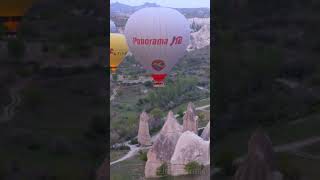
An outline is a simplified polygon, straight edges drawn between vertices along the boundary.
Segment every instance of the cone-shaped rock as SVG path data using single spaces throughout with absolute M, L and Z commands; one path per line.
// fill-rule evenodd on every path
M 138 133 L 138 142 L 143 146 L 150 146 L 151 144 L 151 138 L 149 132 L 149 124 L 148 126 L 149 121 L 149 117 L 147 113 L 146 112 L 142 112 L 140 116 L 139 128 Z
M 173 155 L 171 159 L 171 165 L 170 174 L 174 176 L 183 175 L 189 174 L 185 170 L 185 165 L 186 165 L 190 162 L 195 161 L 201 165 L 208 166 L 210 165 L 210 142 L 204 140 L 197 135 L 193 132 L 189 131 L 185 131 L 180 137 L 175 148 L 174 154 Z
M 168 163 L 169 165 L 172 156 L 177 142 L 182 133 L 182 127 L 177 121 L 174 116 L 171 110 L 168 114 L 167 119 L 163 127 L 162 128 L 158 137 L 155 141 L 151 149 L 149 150 L 147 155 L 148 157 L 145 168 L 145 174 L 146 178 L 157 177 L 156 173 L 158 168 L 164 163 Z
M 208 141 L 209 139 L 210 141 L 210 120 L 204 129 L 201 135 L 201 136 L 203 139 Z
M 198 128 L 198 118 L 195 113 L 196 113 L 193 103 L 189 102 L 186 113 L 184 114 L 183 119 L 183 131 L 191 131 L 197 134 Z
M 276 171 L 275 157 L 271 141 L 267 135 L 261 129 L 257 129 L 249 140 L 248 149 L 248 154 L 247 158 L 240 166 L 237 171 L 235 175 L 234 180 L 277 180 L 282 179 L 281 174 L 279 176 L 279 172 Z

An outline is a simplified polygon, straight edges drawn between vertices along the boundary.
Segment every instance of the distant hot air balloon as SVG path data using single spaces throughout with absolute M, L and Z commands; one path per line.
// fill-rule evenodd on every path
M 113 74 L 115 74 L 116 71 L 119 64 L 122 62 L 128 51 L 128 48 L 125 37 L 124 35 L 117 33 L 110 33 L 110 67 Z
M 178 61 L 185 53 L 186 49 L 189 44 L 190 38 L 190 30 L 189 23 L 185 17 L 182 14 L 175 10 L 170 8 L 156 7 L 149 8 L 146 8 L 139 10 L 130 16 L 125 27 L 125 33 L 130 51 L 145 69 L 151 72 L 154 82 L 154 87 L 164 87 L 164 79 Z
M 117 33 L 118 31 L 116 26 L 114 22 L 110 20 L 110 33 Z
M 1 21 L 6 29 L 7 34 L 10 35 L 15 35 L 16 33 L 22 18 L 25 14 L 30 7 L 31 9 L 31 7 L 35 0 L 1 0 L 0 3 L 0 17 Z

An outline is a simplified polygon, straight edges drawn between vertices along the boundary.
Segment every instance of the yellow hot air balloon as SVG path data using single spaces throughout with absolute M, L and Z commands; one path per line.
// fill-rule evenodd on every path
M 115 74 L 117 68 L 121 62 L 122 62 L 128 51 L 128 48 L 126 40 L 124 35 L 117 33 L 110 33 L 110 68 L 112 73 Z
M 35 0 L 1 0 L 0 3 L 0 19 L 2 20 L 4 27 L 5 27 L 8 34 L 11 34 L 15 35 L 22 18 L 29 8 L 31 8 L 31 7 Z

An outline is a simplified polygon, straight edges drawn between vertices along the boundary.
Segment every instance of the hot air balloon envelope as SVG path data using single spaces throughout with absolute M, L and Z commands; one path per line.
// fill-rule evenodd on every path
M 110 66 L 112 73 L 116 73 L 115 72 L 119 64 L 122 62 L 128 51 L 128 48 L 125 37 L 124 35 L 117 33 L 110 33 Z
M 125 33 L 130 51 L 134 55 L 136 60 L 140 62 L 143 67 L 152 73 L 155 87 L 164 86 L 163 81 L 164 79 L 178 61 L 185 53 L 190 40 L 190 30 L 189 23 L 183 15 L 176 10 L 170 8 L 156 7 L 146 8 L 139 10 L 130 16 L 125 27 Z

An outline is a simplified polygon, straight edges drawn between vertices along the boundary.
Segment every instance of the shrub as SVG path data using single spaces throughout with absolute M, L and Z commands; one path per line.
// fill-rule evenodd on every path
M 166 176 L 168 173 L 168 165 L 165 163 L 162 164 L 162 165 L 157 168 L 156 173 L 157 176 Z
M 131 140 L 130 143 L 131 145 L 138 144 L 138 142 L 137 138 L 135 138 Z
M 184 169 L 191 175 L 192 174 L 201 174 L 202 170 L 203 170 L 204 166 L 195 161 L 193 161 L 189 162 L 188 164 L 186 164 Z
M 179 118 L 182 118 L 184 116 L 184 112 L 181 108 L 178 112 Z
M 139 151 L 139 159 L 146 162 L 148 160 L 147 156 L 147 152 Z

